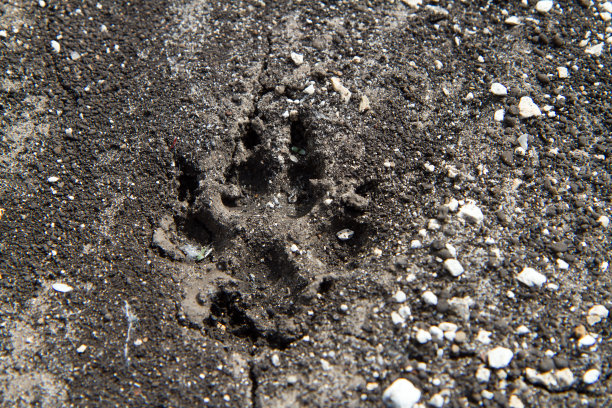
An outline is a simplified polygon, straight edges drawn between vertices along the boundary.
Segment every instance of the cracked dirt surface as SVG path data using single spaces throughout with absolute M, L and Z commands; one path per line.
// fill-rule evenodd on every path
M 610 88 L 611 30 L 604 2 L 558 1 L 548 13 L 537 13 L 532 2 L 398 1 L 134 1 L 55 1 L 41 2 L 5 1 L 0 7 L 1 76 L 0 209 L 0 406 L 343 407 L 382 406 L 382 392 L 399 377 L 409 379 L 421 392 L 421 406 L 607 406 L 611 404 L 609 235 L 611 130 Z M 498 346 L 511 350 L 514 358 L 502 368 L 492 367 L 487 354 Z M 518 275 L 526 268 L 534 268 L 547 279 L 541 286 L 527 286 Z M 528 95 L 541 110 L 538 117 L 521 117 L 520 100 Z M 495 81 L 508 88 L 505 96 L 489 92 Z M 455 258 L 463 270 L 455 274 L 447 261 Z

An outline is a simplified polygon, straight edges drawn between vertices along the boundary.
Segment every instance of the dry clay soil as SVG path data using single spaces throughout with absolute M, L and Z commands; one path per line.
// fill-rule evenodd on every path
M 2 407 L 119 406 L 196 407 L 381 407 L 383 391 L 398 378 L 406 378 L 421 391 L 420 406 L 612 407 L 612 330 L 603 310 L 612 307 L 608 218 L 611 214 L 612 103 L 611 30 L 601 1 L 558 1 L 548 13 L 537 13 L 534 2 L 436 1 L 221 1 L 5 0 L 0 3 L 0 401 Z M 512 351 L 512 360 L 501 368 L 490 367 L 489 351 L 499 346 Z M 541 110 L 540 116 L 522 117 L 518 102 L 527 95 Z M 516 278 L 527 267 L 547 278 L 530 287 Z M 496 81 L 507 87 L 507 95 L 493 95 L 489 90 Z M 455 258 L 464 270 L 459 277 L 450 266 Z M 502 122 L 493 118 L 499 109 L 506 113 Z

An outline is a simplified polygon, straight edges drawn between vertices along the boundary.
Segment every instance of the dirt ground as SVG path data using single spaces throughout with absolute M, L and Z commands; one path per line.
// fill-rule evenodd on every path
M 0 407 L 382 407 L 612 407 L 611 247 L 612 185 L 612 3 L 598 0 L 544 1 L 383 0 L 379 1 L 0 0 Z M 382 393 L 402 377 L 420 391 L 418 403 L 400 403 Z

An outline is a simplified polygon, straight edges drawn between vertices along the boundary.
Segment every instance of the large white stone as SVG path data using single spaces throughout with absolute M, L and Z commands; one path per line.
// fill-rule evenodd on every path
M 513 353 L 510 349 L 503 347 L 497 347 L 487 352 L 487 357 L 488 365 L 492 368 L 498 369 L 506 367 L 509 365 L 513 357 Z
M 525 96 L 520 99 L 518 107 L 521 118 L 528 118 L 536 116 L 540 116 L 542 114 L 540 109 L 533 101 L 531 97 Z
M 538 272 L 532 268 L 527 267 L 517 276 L 517 280 L 527 286 L 532 287 L 536 286 L 541 287 L 547 280 L 546 276 Z
M 412 408 L 420 399 L 421 395 L 421 391 L 414 386 L 411 382 L 401 377 L 392 384 L 384 391 L 382 399 L 386 407 L 391 408 Z

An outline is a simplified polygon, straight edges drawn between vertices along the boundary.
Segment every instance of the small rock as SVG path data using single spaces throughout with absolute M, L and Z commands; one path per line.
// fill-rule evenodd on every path
M 569 72 L 567 68 L 565 67 L 558 67 L 557 70 L 558 76 L 560 79 L 564 79 L 569 77 Z
M 393 299 L 398 303 L 402 303 L 406 301 L 407 297 L 405 293 L 403 291 L 399 290 L 394 294 Z
M 598 381 L 599 378 L 601 373 L 599 370 L 595 369 L 591 369 L 587 371 L 586 371 L 583 376 L 583 382 L 587 384 L 592 384 Z
M 459 211 L 458 216 L 476 224 L 480 223 L 484 220 L 484 216 L 480 208 L 476 206 L 473 202 L 469 202 L 461 207 Z
M 342 241 L 346 241 L 350 239 L 354 236 L 354 231 L 353 231 L 349 229 L 344 229 L 336 233 L 337 238 Z
M 432 338 L 431 334 L 427 331 L 420 329 L 416 333 L 415 337 L 418 343 L 423 344 L 424 344 L 432 340 Z
M 573 333 L 574 337 L 579 339 L 587 334 L 587 331 L 584 325 L 579 325 L 574 328 Z
M 598 223 L 604 228 L 608 228 L 610 221 L 609 217 L 601 215 L 597 220 Z
M 52 40 L 51 43 L 50 42 L 52 48 L 55 53 L 59 53 L 61 50 L 61 46 L 58 41 Z
M 72 287 L 66 284 L 62 283 L 53 283 L 52 286 L 53 289 L 58 292 L 65 293 L 71 292 L 73 289 Z
M 339 94 L 341 98 L 344 103 L 348 103 L 352 95 L 350 91 L 341 83 L 340 79 L 336 77 L 332 77 L 330 80 L 332 84 L 333 89 Z
M 520 398 L 515 394 L 512 394 L 509 399 L 508 404 L 510 408 L 524 408 L 524 405 Z
M 55 183 L 59 181 L 59 178 L 55 176 L 52 176 L 47 179 L 47 181 L 50 183 Z
M 399 325 L 405 322 L 405 319 L 398 313 L 394 311 L 391 314 L 391 319 L 393 324 L 395 325 Z
M 494 95 L 499 96 L 503 96 L 507 95 L 507 88 L 503 85 L 500 83 L 498 83 L 497 82 L 492 84 L 490 88 L 490 92 Z
M 87 346 L 86 345 L 82 345 L 80 346 L 76 349 L 77 353 L 79 353 L 80 354 L 85 352 L 87 348 Z
M 417 249 L 422 248 L 422 244 L 420 240 L 419 240 L 416 239 L 411 241 L 410 246 L 411 249 Z
M 597 340 L 591 335 L 587 334 L 583 336 L 578 340 L 578 345 L 581 347 L 590 347 L 596 344 Z
M 360 113 L 370 110 L 370 103 L 369 99 L 366 95 L 362 95 L 360 103 L 358 108 Z
M 438 299 L 436 295 L 431 291 L 425 291 L 422 295 L 423 300 L 426 304 L 434 306 L 438 304 Z
M 485 383 L 489 381 L 491 373 L 489 369 L 484 366 L 480 366 L 477 370 L 475 374 L 475 377 L 477 381 L 481 383 Z
M 305 88 L 303 92 L 308 95 L 313 95 L 315 92 L 315 88 L 313 84 L 310 84 L 309 86 Z
M 391 408 L 412 408 L 420 399 L 421 395 L 421 391 L 416 388 L 411 382 L 401 377 L 392 384 L 384 391 L 382 399 L 386 407 Z
M 546 284 L 547 279 L 544 275 L 538 272 L 532 268 L 526 267 L 517 277 L 518 281 L 529 287 L 535 287 L 533 286 L 541 287 L 545 282 Z
M 281 365 L 279 356 L 277 354 L 273 354 L 271 357 L 271 363 L 274 367 L 278 367 Z
M 290 57 L 291 59 L 294 63 L 295 64 L 299 66 L 299 65 L 303 64 L 304 60 L 304 58 L 303 54 L 300 54 L 295 52 L 291 52 Z
M 498 122 L 503 122 L 504 120 L 505 114 L 505 110 L 503 109 L 499 109 L 494 112 L 494 120 Z
M 503 368 L 508 366 L 514 355 L 512 351 L 504 347 L 497 347 L 487 352 L 487 360 L 490 367 L 497 369 Z
M 520 20 L 518 17 L 514 16 L 509 16 L 511 17 L 506 18 L 504 22 L 508 25 L 512 26 L 516 26 L 521 24 Z
M 452 276 L 457 277 L 464 273 L 464 269 L 460 262 L 455 259 L 447 259 L 443 264 L 446 271 L 450 273 Z
M 525 152 L 528 148 L 528 135 L 526 134 L 522 134 L 517 140 L 521 148 L 525 150 Z
M 587 322 L 591 325 L 596 324 L 605 319 L 607 319 L 609 312 L 605 306 L 601 305 L 595 305 L 588 310 L 587 317 Z
M 540 108 L 533 102 L 532 98 L 528 97 L 529 96 L 525 96 L 520 99 L 518 107 L 519 109 L 519 114 L 521 118 L 528 118 L 536 116 L 540 116 L 542 114 Z
M 480 329 L 477 335 L 476 340 L 480 342 L 481 343 L 486 345 L 491 343 L 490 337 L 492 333 L 488 331 L 481 329 Z
M 596 57 L 600 57 L 603 53 L 604 43 L 601 43 L 588 47 L 585 48 L 585 52 L 587 55 L 591 55 Z
M 542 14 L 546 14 L 547 13 L 552 9 L 553 5 L 553 1 L 551 0 L 541 0 L 536 3 L 536 11 Z
M 353 192 L 349 192 L 342 195 L 341 200 L 344 205 L 355 210 L 360 211 L 365 211 L 369 205 L 370 201 L 367 198 Z

